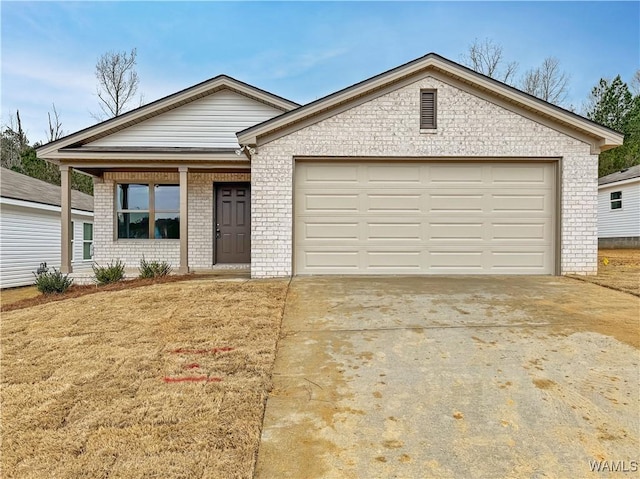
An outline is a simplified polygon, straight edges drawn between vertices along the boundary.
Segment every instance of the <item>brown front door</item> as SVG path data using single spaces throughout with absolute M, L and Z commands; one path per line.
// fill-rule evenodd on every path
M 240 183 L 238 184 L 217 184 L 215 189 L 216 197 L 215 224 L 215 241 L 216 263 L 250 263 L 251 259 L 250 254 L 250 183 Z

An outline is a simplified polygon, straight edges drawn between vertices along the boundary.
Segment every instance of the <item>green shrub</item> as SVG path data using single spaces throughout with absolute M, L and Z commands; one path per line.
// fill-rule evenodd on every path
M 155 261 L 146 261 L 144 256 L 140 262 L 139 272 L 140 271 L 139 278 L 152 278 L 165 276 L 171 273 L 172 268 L 168 262 L 162 261 L 163 262 Z
M 63 274 L 58 270 L 52 267 L 53 271 L 43 271 L 38 274 L 34 273 L 36 279 L 35 284 L 38 290 L 45 295 L 52 294 L 62 294 L 72 285 L 73 279 L 69 278 L 67 274 Z
M 125 265 L 119 259 L 114 263 L 110 263 L 105 266 L 100 266 L 97 264 L 93 264 L 93 271 L 95 275 L 95 280 L 97 284 L 102 285 L 118 282 L 124 278 Z

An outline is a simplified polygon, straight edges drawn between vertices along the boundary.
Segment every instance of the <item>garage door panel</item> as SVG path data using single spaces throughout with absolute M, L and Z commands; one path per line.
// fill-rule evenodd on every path
M 538 165 L 529 166 L 508 164 L 509 165 L 496 165 L 490 169 L 490 175 L 493 185 L 500 187 L 519 187 L 533 185 L 545 187 L 549 182 L 548 173 L 548 169 L 542 168 Z
M 311 168 L 301 168 L 298 173 L 301 182 L 306 184 L 318 186 L 325 183 L 332 185 L 350 183 L 355 184 L 359 184 L 359 166 L 355 165 L 335 164 L 327 163 Z
M 369 183 L 381 186 L 394 186 L 399 183 L 402 185 L 420 185 L 423 181 L 421 177 L 423 170 L 420 165 L 400 165 L 390 169 L 387 164 L 378 166 L 373 165 L 365 169 L 365 174 Z
M 422 232 L 423 224 L 419 221 L 409 223 L 407 222 L 371 222 L 367 221 L 366 226 L 366 240 L 372 241 L 389 240 L 394 240 L 404 242 L 419 242 L 423 236 Z
M 418 271 L 422 270 L 422 253 L 420 250 L 406 251 L 378 251 L 374 250 L 365 252 L 365 265 L 367 270 L 375 269 L 391 271 L 396 273 L 402 270 L 409 271 L 409 270 Z
M 422 211 L 422 194 L 418 193 L 390 192 L 373 194 L 365 194 L 366 201 L 365 206 L 367 212 L 377 213 L 394 212 L 401 212 L 414 213 Z
M 328 213 L 333 212 L 352 212 L 356 213 L 360 210 L 359 197 L 357 194 L 349 193 L 340 194 L 334 193 L 327 193 L 325 194 L 317 193 L 305 194 L 302 200 L 302 210 L 305 212 L 324 212 Z
M 457 222 L 449 221 L 447 222 L 430 222 L 428 225 L 428 240 L 463 241 L 482 241 L 485 233 L 485 222 Z
M 327 241 L 337 241 L 352 240 L 357 241 L 360 235 L 358 222 L 341 223 L 339 222 L 305 222 L 303 229 L 303 238 L 308 241 L 318 240 Z
M 545 260 L 546 255 L 544 250 L 533 251 L 511 250 L 495 250 L 490 252 L 491 258 L 491 266 L 494 271 L 500 271 L 506 274 L 515 271 L 520 271 L 528 269 L 536 273 L 542 273 L 546 267 Z
M 304 252 L 301 258 L 301 266 L 306 270 L 330 270 L 337 273 L 341 271 L 348 271 L 357 272 L 360 268 L 359 251 L 345 251 L 343 250 L 337 251 L 329 249 L 316 251 L 313 250 Z
M 388 163 L 377 162 L 334 163 L 327 169 L 323 163 L 299 163 L 296 168 L 294 249 L 296 274 L 550 274 L 554 273 L 555 209 L 555 166 L 550 163 L 504 163 L 500 162 L 454 163 Z M 344 167 L 346 180 L 331 182 L 331 178 L 339 177 Z M 306 174 L 316 168 L 321 169 L 320 173 Z
M 483 270 L 483 254 L 482 249 L 458 251 L 438 250 L 437 248 L 428 251 L 428 266 L 434 270 L 447 270 L 450 274 L 456 270 L 472 271 L 479 272 Z
M 492 194 L 490 202 L 492 213 L 501 213 L 508 212 L 512 214 L 536 212 L 535 213 L 544 213 L 549 211 L 549 194 L 545 192 L 536 194 L 523 192 L 524 193 Z
M 472 193 L 456 192 L 454 193 L 438 193 L 429 195 L 428 211 L 435 213 L 468 213 L 472 212 L 481 213 L 483 209 L 482 205 L 483 193 Z
M 447 187 L 456 187 L 455 184 L 481 184 L 483 181 L 483 176 L 484 164 L 442 164 L 437 168 L 429 169 L 429 180 L 433 183 L 447 184 Z
M 530 222 L 524 222 L 519 219 L 514 219 L 510 221 L 492 222 L 490 230 L 490 240 L 499 241 L 522 241 L 535 242 L 542 241 L 550 244 L 552 240 L 551 235 L 552 226 L 550 218 L 542 221 L 531 220 Z

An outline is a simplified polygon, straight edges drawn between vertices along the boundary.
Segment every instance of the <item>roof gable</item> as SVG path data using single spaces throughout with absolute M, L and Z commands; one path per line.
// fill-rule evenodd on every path
M 425 56 L 363 81 L 296 109 L 237 133 L 238 141 L 241 145 L 260 145 L 343 111 L 355 104 L 363 102 L 402 87 L 429 73 L 444 75 L 461 84 L 465 84 L 486 96 L 492 96 L 518 113 L 533 117 L 565 133 L 572 133 L 581 139 L 588 139 L 595 154 L 622 144 L 623 135 L 571 112 L 546 102 L 435 54 L 431 53 Z
M 106 147 L 140 147 L 211 148 L 238 149 L 236 132 L 281 114 L 282 110 L 228 89 L 223 89 L 216 92 L 150 118 L 87 144 L 85 148 Z
M 249 98 L 279 112 L 285 112 L 300 106 L 295 103 L 224 75 L 220 75 L 211 79 L 153 102 L 103 122 L 44 145 L 37 149 L 38 157 L 46 159 L 57 159 L 61 157 L 59 150 L 66 148 L 76 148 L 94 142 L 132 127 L 157 116 L 224 90 Z

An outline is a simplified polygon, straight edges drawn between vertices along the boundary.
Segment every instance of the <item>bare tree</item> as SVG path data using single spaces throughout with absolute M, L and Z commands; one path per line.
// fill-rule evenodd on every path
M 502 46 L 498 45 L 488 38 L 483 41 L 475 40 L 473 44 L 469 45 L 468 50 L 462 57 L 462 62 L 467 66 L 477 72 L 506 83 L 512 83 L 516 72 L 518 68 L 518 62 L 510 62 L 506 63 L 503 58 L 503 51 Z
M 135 69 L 137 53 L 135 47 L 130 53 L 110 51 L 102 55 L 98 60 L 96 66 L 96 77 L 98 81 L 97 93 L 100 101 L 99 105 L 102 112 L 98 114 L 91 114 L 98 120 L 118 116 L 126 111 L 127 104 L 133 100 L 138 89 L 139 79 Z
M 0 138 L 1 151 L 0 160 L 1 166 L 11 169 L 20 166 L 22 154 L 26 151 L 29 146 L 28 140 L 22 126 L 19 110 L 17 110 L 15 117 L 10 114 L 8 123 L 2 126 Z
M 541 66 L 527 71 L 522 79 L 520 87 L 522 90 L 543 100 L 558 105 L 562 104 L 566 99 L 568 91 L 569 75 L 560 70 L 559 59 L 552 57 L 548 57 L 543 62 Z
M 52 118 L 51 112 L 48 112 L 48 125 L 47 138 L 49 142 L 55 141 L 62 137 L 65 133 L 62 128 L 62 124 L 54 103 L 53 104 L 53 121 Z
M 640 94 L 640 70 L 636 70 L 636 71 L 630 82 L 630 88 L 632 92 L 635 96 L 639 96 Z

